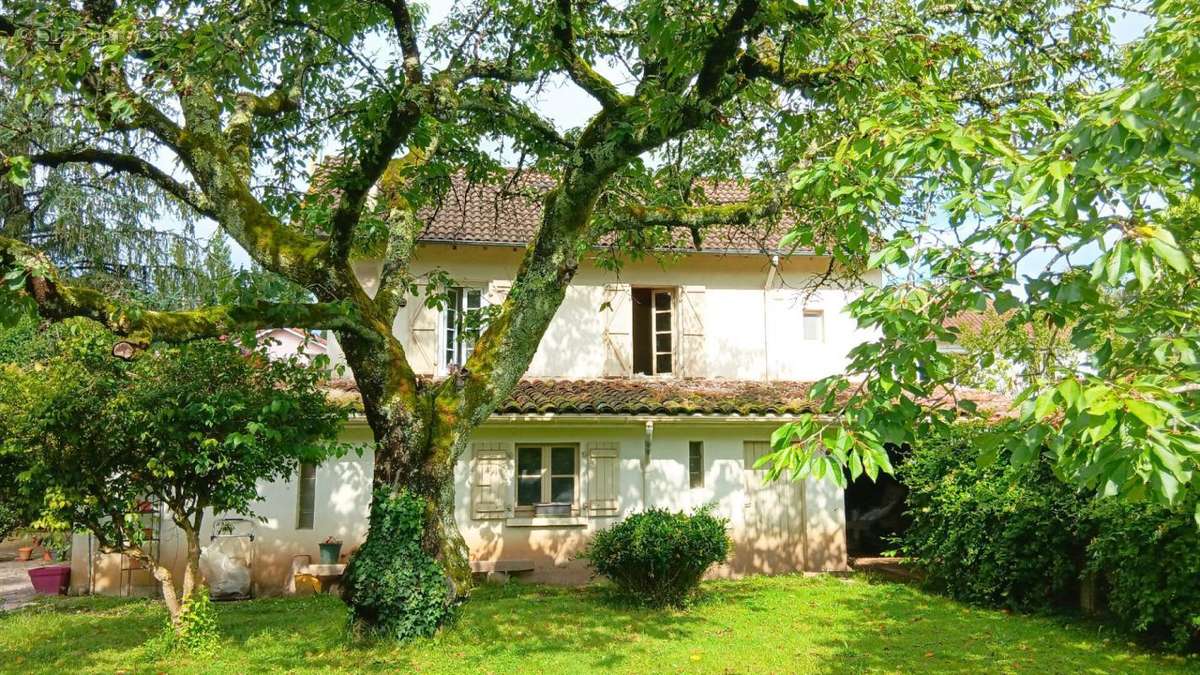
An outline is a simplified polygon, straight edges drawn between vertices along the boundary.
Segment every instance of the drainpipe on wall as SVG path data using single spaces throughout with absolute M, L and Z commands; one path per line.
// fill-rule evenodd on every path
M 652 448 L 654 424 L 653 420 L 648 420 L 645 422 L 644 443 L 644 454 L 641 463 L 641 468 L 642 488 L 641 492 L 642 498 L 642 512 L 646 511 L 649 502 L 647 474 Z

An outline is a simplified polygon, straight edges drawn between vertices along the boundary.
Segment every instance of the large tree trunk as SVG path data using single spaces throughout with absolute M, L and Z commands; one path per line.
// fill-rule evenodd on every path
M 373 485 L 393 493 L 406 489 L 426 502 L 425 521 L 422 549 L 442 565 L 452 586 L 449 592 L 461 597 L 470 590 L 472 581 L 468 558 L 468 549 L 454 518 L 454 464 L 458 454 L 455 443 L 446 443 L 442 435 L 433 433 L 433 427 L 438 421 L 435 416 L 433 392 L 420 384 L 417 391 L 407 391 L 406 384 L 397 382 L 392 337 L 383 345 L 365 340 L 356 334 L 338 334 L 362 396 L 365 416 L 376 440 Z M 367 539 L 378 535 L 368 530 Z

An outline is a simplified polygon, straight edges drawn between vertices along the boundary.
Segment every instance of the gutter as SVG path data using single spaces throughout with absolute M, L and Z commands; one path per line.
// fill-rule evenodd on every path
M 481 424 L 480 428 L 494 428 L 517 424 L 551 424 L 582 427 L 601 426 L 611 426 L 615 424 L 642 425 L 653 423 L 658 425 L 695 424 L 727 425 L 731 424 L 748 425 L 781 424 L 798 420 L 799 414 L 770 414 L 752 415 L 730 414 L 691 414 L 679 415 L 657 414 L 622 414 L 618 413 L 600 414 L 558 413 L 503 413 L 494 414 Z M 347 419 L 346 427 L 367 428 L 367 421 L 364 415 L 356 414 Z M 816 418 L 821 421 L 831 422 L 833 417 L 821 415 Z
M 645 422 L 644 443 L 644 453 L 641 464 L 642 491 L 641 489 L 642 511 L 646 511 L 648 502 L 648 487 L 647 476 L 653 442 L 654 420 L 648 420 Z

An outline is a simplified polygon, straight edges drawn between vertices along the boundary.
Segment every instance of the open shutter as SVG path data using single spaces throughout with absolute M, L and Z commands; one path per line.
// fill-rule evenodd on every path
M 632 374 L 632 319 L 631 286 L 627 284 L 609 284 L 604 287 L 602 311 L 604 315 L 605 328 L 603 338 L 605 353 L 603 375 L 607 377 L 622 377 Z
M 509 495 L 511 491 L 511 451 L 506 443 L 473 443 L 473 465 L 471 490 L 472 500 L 472 514 L 475 519 L 502 519 L 508 515 Z
M 679 310 L 680 338 L 678 351 L 679 357 L 679 371 L 682 376 L 696 378 L 707 376 L 707 356 L 704 330 L 705 308 L 705 286 L 682 286 L 679 292 Z
M 431 375 L 436 373 L 438 361 L 437 355 L 438 311 L 425 306 L 425 288 L 409 300 L 409 343 L 406 349 L 406 355 L 414 371 L 419 374 Z
M 588 445 L 588 475 L 587 479 L 588 499 L 588 513 L 593 516 L 617 516 L 619 504 L 619 445 L 615 442 L 593 442 Z
M 485 304 L 491 306 L 503 304 L 511 288 L 512 283 L 508 280 L 492 280 L 488 285 L 485 297 Z

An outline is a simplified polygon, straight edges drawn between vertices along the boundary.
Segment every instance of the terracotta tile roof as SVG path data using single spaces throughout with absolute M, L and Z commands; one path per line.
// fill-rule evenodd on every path
M 449 188 L 439 204 L 421 209 L 418 217 L 427 225 L 418 240 L 427 243 L 472 244 L 523 247 L 531 241 L 540 223 L 542 211 L 542 197 L 556 185 L 555 179 L 548 174 L 524 170 L 513 180 L 501 183 L 474 183 L 459 175 L 451 178 Z M 778 242 L 795 221 L 785 215 L 777 222 L 764 222 L 751 225 L 727 225 L 705 228 L 702 234 L 701 252 L 772 253 L 779 250 Z M 742 181 L 707 181 L 698 186 L 704 197 L 702 202 L 715 205 L 746 201 L 751 195 L 750 183 Z M 671 243 L 662 250 L 696 251 L 690 231 L 680 228 L 671 231 Z M 342 159 L 334 157 L 324 160 L 314 171 L 311 183 L 317 187 L 327 181 Z M 386 188 L 381 190 L 380 199 L 386 199 Z
M 541 221 L 542 207 L 541 197 L 555 186 L 555 180 L 546 174 L 524 171 L 511 185 L 472 184 L 464 179 L 452 179 L 450 188 L 439 207 L 424 209 L 420 216 L 427 226 L 420 238 L 422 242 L 525 246 L 533 237 Z M 785 219 L 778 223 L 766 223 L 749 226 L 724 225 L 706 228 L 702 237 L 701 251 L 743 253 L 773 252 L 777 250 L 779 240 L 789 227 L 789 222 Z M 743 182 L 723 181 L 707 184 L 703 188 L 707 203 L 722 204 L 745 201 L 750 197 L 750 186 Z M 665 248 L 669 250 L 695 250 L 690 231 L 677 229 L 671 232 L 673 243 Z
M 768 382 L 733 380 L 667 380 L 647 378 L 603 378 L 599 379 L 527 379 L 520 382 L 509 397 L 496 409 L 495 414 L 549 414 L 678 415 L 794 415 L 815 410 L 807 396 L 812 382 Z M 998 394 L 975 391 L 959 391 L 960 397 L 974 401 L 982 411 L 998 415 L 1008 407 L 1008 399 Z M 352 404 L 358 401 L 357 387 L 352 380 L 339 380 L 328 383 L 334 399 Z

